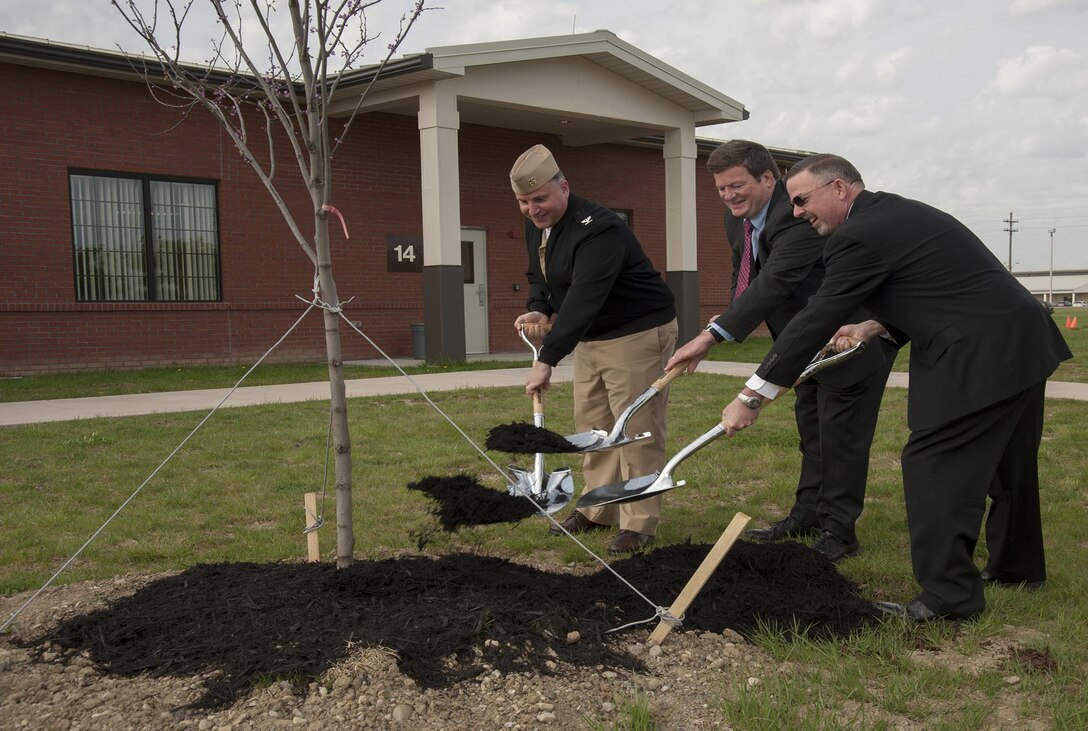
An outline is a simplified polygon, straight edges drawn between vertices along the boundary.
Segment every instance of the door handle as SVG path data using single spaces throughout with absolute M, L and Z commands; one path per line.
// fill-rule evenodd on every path
M 486 305 L 486 289 L 484 284 L 479 284 L 478 287 L 479 303 L 482 307 Z

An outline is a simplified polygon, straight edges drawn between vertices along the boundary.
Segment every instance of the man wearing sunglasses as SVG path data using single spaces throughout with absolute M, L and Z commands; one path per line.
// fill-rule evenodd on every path
M 764 321 L 775 338 L 801 309 L 822 281 L 824 239 L 801 220 L 795 219 L 775 161 L 763 146 L 742 139 L 723 143 L 710 154 L 707 165 L 726 209 L 725 228 L 733 253 L 732 289 L 728 309 L 674 354 L 666 369 L 688 359 L 688 372 L 693 372 L 712 346 L 725 341 L 742 341 Z M 874 347 L 820 374 L 816 379 L 797 387 L 795 409 L 802 459 L 794 504 L 786 517 L 768 526 L 747 531 L 750 538 L 768 540 L 816 536 L 813 548 L 835 562 L 860 550 L 854 526 L 863 509 L 870 449 L 884 388 L 896 353 L 890 345 Z M 859 312 L 850 322 L 859 322 L 872 316 Z M 758 396 L 747 401 L 758 409 Z
M 1037 460 L 1042 432 L 1045 381 L 1061 361 L 1072 356 L 1061 334 L 1040 303 L 1012 276 L 978 238 L 956 219 L 930 206 L 887 193 L 867 191 L 859 172 L 847 161 L 835 155 L 816 155 L 801 161 L 788 172 L 786 186 L 797 216 L 828 237 L 824 257 L 826 272 L 822 285 L 775 343 L 741 394 L 772 399 L 801 372 L 814 351 L 830 341 L 841 351 L 849 340 L 910 342 L 909 438 L 902 452 L 902 470 L 913 570 L 922 591 L 906 604 L 879 603 L 881 610 L 914 621 L 973 618 L 985 609 L 983 582 L 1042 588 L 1046 578 L 1040 510 Z M 755 423 L 759 413 L 736 400 L 723 409 L 723 422 L 729 436 Z M 989 497 L 991 502 L 985 528 L 989 558 L 981 573 L 972 559 Z M 850 313 L 861 305 L 873 312 L 873 320 L 844 326 Z

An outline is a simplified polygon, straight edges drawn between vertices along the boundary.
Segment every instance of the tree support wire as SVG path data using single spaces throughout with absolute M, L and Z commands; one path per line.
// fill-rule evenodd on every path
M 277 341 L 245 372 L 223 397 L 145 479 L 35 593 L 0 626 L 0 634 L 70 566 L 188 442 L 233 394 L 253 371 L 277 348 L 282 344 L 312 310 L 321 309 L 337 314 L 412 384 L 427 403 L 453 427 L 475 451 L 501 475 L 508 485 L 512 484 L 509 474 L 501 467 L 444 411 L 433 401 L 423 388 L 394 361 L 386 352 L 344 315 L 342 308 L 346 302 L 333 306 L 320 300 L 315 279 L 314 295 L 307 308 Z M 537 510 L 636 595 L 652 607 L 654 611 L 653 617 L 630 624 L 638 624 L 659 619 L 671 626 L 680 626 L 683 617 L 675 617 L 664 607 L 653 602 L 611 567 L 608 563 L 572 534 L 527 495 L 523 495 Z M 323 481 L 320 510 L 305 532 L 319 529 L 324 522 L 324 500 L 327 489 L 329 440 L 327 440 L 325 474 Z
M 61 566 L 43 585 L 0 626 L 0 634 L 47 588 L 56 580 L 136 497 L 143 489 L 166 465 L 243 383 L 246 378 L 284 341 L 317 305 L 311 304 L 288 329 L 238 380 L 228 392 L 198 423 L 188 434 L 144 480 Z

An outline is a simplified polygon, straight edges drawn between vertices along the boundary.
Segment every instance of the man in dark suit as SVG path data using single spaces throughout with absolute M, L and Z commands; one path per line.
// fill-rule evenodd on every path
M 907 604 L 880 603 L 884 610 L 915 621 L 975 617 L 985 608 L 983 581 L 1041 588 L 1046 578 L 1040 510 L 1037 460 L 1042 431 L 1045 380 L 1071 353 L 1052 319 L 974 234 L 954 218 L 927 205 L 891 194 L 867 192 L 855 167 L 837 155 L 815 155 L 792 167 L 785 182 L 796 214 L 829 238 L 825 247 L 826 276 L 820 288 L 783 332 L 741 394 L 754 401 L 774 397 L 800 373 L 814 350 L 831 341 L 841 350 L 850 339 L 911 342 L 908 424 L 912 431 L 901 456 L 913 570 L 923 591 Z M 755 423 L 759 411 L 739 400 L 727 405 L 722 413 L 728 436 Z M 989 561 L 981 574 L 972 561 L 989 495 L 991 506 L 986 526 Z M 873 321 L 842 326 L 851 312 L 862 304 L 873 313 Z
M 666 368 L 688 359 L 688 372 L 693 372 L 712 346 L 725 341 L 741 342 L 764 321 L 774 338 L 778 336 L 818 287 L 824 272 L 822 257 L 825 239 L 803 221 L 795 218 L 776 163 L 762 144 L 734 139 L 717 147 L 706 163 L 726 208 L 725 228 L 733 253 L 732 289 L 728 309 L 709 324 L 705 331 L 676 351 Z M 859 552 L 855 524 L 862 511 L 867 479 L 869 451 L 887 378 L 896 353 L 893 346 L 869 348 L 859 356 L 831 368 L 796 389 L 795 415 L 800 441 L 802 463 L 793 506 L 787 517 L 768 526 L 748 531 L 749 536 L 762 541 L 817 535 L 813 548 L 834 562 Z M 850 322 L 860 322 L 871 315 L 860 314 Z

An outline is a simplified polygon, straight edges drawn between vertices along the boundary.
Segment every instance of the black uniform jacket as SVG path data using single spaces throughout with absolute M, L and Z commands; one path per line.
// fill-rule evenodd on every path
M 540 349 L 539 360 L 553 366 L 574 349 L 580 340 L 606 340 L 631 334 L 669 323 L 676 315 L 673 294 L 643 250 L 635 235 L 614 212 L 571 193 L 566 213 L 550 231 L 545 256 L 546 278 L 541 276 L 538 253 L 542 232 L 527 218 L 525 234 L 529 266 L 527 277 L 530 287 L 527 308 L 547 315 L 558 314 Z

